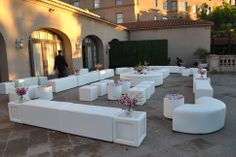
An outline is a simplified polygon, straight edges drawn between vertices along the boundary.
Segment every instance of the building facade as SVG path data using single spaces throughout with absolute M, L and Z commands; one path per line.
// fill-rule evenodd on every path
M 116 23 L 122 23 L 142 21 L 148 21 L 164 19 L 187 18 L 197 19 L 197 11 L 202 4 L 205 3 L 209 6 L 209 12 L 213 10 L 217 6 L 221 6 L 224 2 L 228 3 L 235 4 L 235 0 L 62 0 L 65 2 L 70 4 L 81 8 L 86 9 L 99 15 L 103 18 L 109 21 Z
M 10 80 L 30 76 L 39 76 L 46 75 L 50 77 L 54 75 L 54 60 L 58 50 L 63 50 L 65 58 L 69 65 L 68 73 L 73 73 L 73 67 L 81 68 L 86 67 L 92 69 L 94 64 L 99 63 L 103 64 L 107 68 L 109 64 L 109 58 L 107 51 L 108 43 L 115 38 L 119 40 L 127 40 L 128 36 L 125 28 L 99 18 L 99 16 L 56 0 L 5 0 L 0 2 L 0 75 L 1 81 Z

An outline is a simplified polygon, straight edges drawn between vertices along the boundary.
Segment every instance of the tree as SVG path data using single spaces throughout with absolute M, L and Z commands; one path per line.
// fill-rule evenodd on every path
M 213 42 L 215 37 L 227 37 L 228 39 L 227 49 L 227 53 L 231 53 L 231 39 L 236 36 L 236 7 L 231 5 L 227 3 L 225 3 L 221 6 L 216 7 L 211 13 L 207 14 L 208 12 L 208 5 L 204 3 L 200 8 L 198 11 L 198 14 L 197 14 L 200 19 L 207 20 L 214 22 L 214 26 L 212 28 L 212 34 Z

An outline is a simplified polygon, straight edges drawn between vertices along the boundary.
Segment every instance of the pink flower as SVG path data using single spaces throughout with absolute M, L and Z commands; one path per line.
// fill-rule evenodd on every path
M 22 96 L 26 94 L 28 90 L 28 88 L 22 87 L 18 87 L 20 88 L 16 88 L 16 93 L 18 96 Z

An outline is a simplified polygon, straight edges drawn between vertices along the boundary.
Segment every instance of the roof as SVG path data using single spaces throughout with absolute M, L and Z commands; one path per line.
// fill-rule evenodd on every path
M 159 29 L 175 28 L 182 27 L 191 27 L 208 26 L 212 26 L 213 24 L 213 23 L 209 21 L 200 20 L 196 20 L 178 19 L 168 19 L 170 20 L 165 20 L 147 21 L 138 22 L 124 23 L 120 24 L 128 28 L 128 30 L 133 31 L 142 30 Z

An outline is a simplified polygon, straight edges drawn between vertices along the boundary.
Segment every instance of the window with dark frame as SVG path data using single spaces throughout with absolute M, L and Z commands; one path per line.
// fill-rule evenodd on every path
M 115 0 L 115 2 L 116 6 L 123 5 L 123 0 Z
M 100 0 L 94 0 L 94 9 L 100 8 Z
M 116 23 L 119 23 L 117 24 L 122 23 L 123 23 L 123 13 L 116 13 Z

